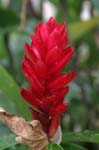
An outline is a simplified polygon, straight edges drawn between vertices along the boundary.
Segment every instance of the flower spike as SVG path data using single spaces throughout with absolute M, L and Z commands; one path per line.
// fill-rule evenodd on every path
M 37 27 L 36 26 L 35 33 L 31 35 L 31 43 L 30 45 L 26 43 L 25 48 L 26 56 L 24 56 L 22 68 L 24 74 L 28 80 L 29 82 L 29 87 L 27 90 L 23 88 L 21 88 L 21 92 L 20 92 L 23 98 L 32 106 L 30 110 L 33 116 L 33 119 L 39 120 L 41 123 L 43 127 L 43 129 L 47 134 L 49 138 L 52 138 L 55 134 L 60 124 L 61 116 L 62 113 L 67 110 L 68 106 L 68 104 L 64 102 L 64 98 L 67 93 L 68 93 L 69 89 L 68 84 L 73 80 L 76 75 L 76 72 L 74 71 L 67 73 L 63 73 L 62 70 L 64 66 L 68 63 L 72 56 L 74 52 L 74 51 L 71 46 L 68 46 L 68 38 L 64 22 L 60 26 L 57 22 L 52 16 L 47 22 L 40 23 Z

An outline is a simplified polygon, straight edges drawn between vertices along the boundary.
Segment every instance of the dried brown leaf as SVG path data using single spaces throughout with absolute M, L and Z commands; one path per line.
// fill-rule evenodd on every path
M 29 122 L 27 122 L 24 118 L 13 115 L 12 115 L 8 113 L 4 110 L 1 107 L 0 109 L 0 118 L 5 122 L 12 132 L 13 132 L 17 135 L 16 140 L 20 143 L 24 144 L 31 147 L 32 149 L 33 150 L 43 150 L 47 149 L 45 148 L 48 143 L 48 139 L 46 133 L 43 131 L 41 123 L 37 120 L 33 120 Z

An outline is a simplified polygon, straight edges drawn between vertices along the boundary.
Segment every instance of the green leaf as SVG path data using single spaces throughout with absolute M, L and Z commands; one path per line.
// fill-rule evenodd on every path
M 69 87 L 70 85 L 70 90 L 68 94 L 67 95 L 68 99 L 71 100 L 72 98 L 79 99 L 81 98 L 81 96 L 79 92 L 79 86 L 74 82 L 70 83 Z
M 86 32 L 88 32 L 94 28 L 99 24 L 99 16 L 96 16 L 91 19 L 92 20 L 86 21 L 81 21 L 70 24 L 69 25 L 68 30 L 69 28 L 69 33 L 72 40 L 75 41 L 79 40 Z
M 3 150 L 10 147 L 14 146 L 18 144 L 15 140 L 15 135 L 11 134 L 4 136 L 1 137 L 0 135 L 0 150 Z
M 99 12 L 99 0 L 92 0 L 92 2 L 96 10 L 97 9 Z
M 27 103 L 21 98 L 20 94 L 20 90 L 17 84 L 16 83 L 7 71 L 1 66 L 0 67 L 0 90 L 10 101 L 14 102 L 16 109 L 18 113 L 16 114 L 23 116 L 21 117 L 26 117 L 24 118 L 29 119 L 30 116 L 29 111 L 27 105 Z M 9 103 L 8 101 L 5 103 Z
M 5 32 L 6 29 L 7 31 L 9 27 L 9 30 L 12 30 L 12 26 L 13 27 L 19 24 L 19 16 L 17 16 L 15 12 L 9 9 L 4 9 L 0 8 L 0 32 Z
M 87 150 L 85 148 L 77 144 L 74 144 L 66 143 L 65 146 L 66 149 L 69 150 Z
M 51 144 L 51 143 L 47 145 L 46 150 L 64 150 L 61 146 L 56 144 Z
M 19 144 L 15 145 L 15 146 L 14 150 L 29 150 L 29 147 L 24 145 Z M 6 150 L 13 150 L 10 148 L 8 149 Z
M 2 36 L 0 36 L 0 59 L 4 58 L 6 55 L 6 50 L 4 44 L 4 42 Z
M 67 142 L 86 142 L 99 143 L 99 131 L 91 131 L 85 130 L 87 131 L 79 132 L 74 132 L 76 133 L 72 132 L 69 132 L 65 133 L 64 131 L 63 135 L 63 138 L 62 143 L 65 144 Z
M 1 93 L 1 88 L 0 91 L 0 107 L 2 107 L 7 111 L 11 113 L 15 113 L 13 112 L 17 113 L 18 112 L 14 110 L 16 110 L 15 103 L 14 102 L 10 100 L 5 96 L 3 95 L 5 94 Z

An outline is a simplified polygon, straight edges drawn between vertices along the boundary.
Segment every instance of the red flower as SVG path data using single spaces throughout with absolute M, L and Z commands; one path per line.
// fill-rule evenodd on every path
M 27 90 L 23 88 L 21 88 L 21 93 L 22 97 L 32 105 L 31 111 L 33 115 L 33 118 L 38 120 L 42 123 L 44 130 L 48 135 L 49 137 L 53 137 L 57 130 L 59 126 L 60 122 L 60 117 L 63 112 L 67 109 L 68 105 L 68 104 L 63 102 L 65 95 L 68 91 L 69 90 L 68 83 L 72 81 L 75 76 L 76 72 L 65 73 L 61 73 L 63 68 L 68 62 L 71 58 L 74 52 L 71 46 L 68 45 L 68 39 L 65 27 L 65 23 L 64 23 L 60 25 L 51 17 L 47 23 L 40 23 L 36 28 L 35 34 L 31 35 L 31 41 L 32 39 L 31 45 L 25 44 L 25 50 L 27 55 L 24 58 L 23 62 L 22 69 L 25 75 L 29 82 L 29 87 Z

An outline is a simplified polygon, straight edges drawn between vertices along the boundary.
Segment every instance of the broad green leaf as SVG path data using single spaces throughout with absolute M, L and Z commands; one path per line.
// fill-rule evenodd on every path
M 0 28 L 4 28 L 9 26 L 10 27 L 19 23 L 19 18 L 14 11 L 13 11 L 9 9 L 4 9 L 0 8 Z
M 67 142 L 86 142 L 99 143 L 99 131 L 90 131 L 86 130 L 86 131 L 81 132 L 77 132 L 73 133 L 75 132 L 71 133 L 73 132 L 69 132 L 65 133 L 64 131 L 63 135 L 63 138 L 62 143 L 65 144 Z
M 14 150 L 29 150 L 29 147 L 28 147 L 24 145 L 18 144 L 16 145 Z M 11 150 L 11 149 L 12 148 L 8 149 Z
M 17 113 L 16 109 L 15 104 L 14 102 L 10 100 L 5 96 L 3 95 L 5 94 L 1 93 L 1 88 L 0 91 L 0 107 L 2 107 L 7 111 L 10 113 L 15 113 L 13 112 Z
M 0 146 L 0 150 L 29 150 L 29 147 L 25 145 L 20 144 L 15 141 L 15 137 L 13 134 L 11 137 L 11 133 L 10 135 L 3 136 L 4 140 L 1 141 L 1 142 L 5 140 L 7 137 L 11 139 L 9 140 L 8 141 L 6 145 L 4 141 L 3 145 L 4 143 L 5 145 L 1 147 Z
M 12 30 L 12 26 L 13 27 L 19 24 L 19 16 L 17 16 L 15 12 L 9 9 L 4 9 L 0 8 L 0 32 L 4 32 L 9 29 L 8 28 L 10 29 L 8 30 Z
M 65 149 L 68 150 L 87 150 L 85 148 L 77 144 L 73 144 L 67 143 L 65 145 Z
M 64 150 L 60 145 L 54 144 L 48 144 L 46 148 L 46 150 Z
M 0 150 L 3 150 L 10 147 L 14 146 L 18 144 L 15 140 L 15 135 L 11 134 L 3 136 L 0 136 Z
M 76 41 L 80 39 L 83 35 L 91 30 L 99 24 L 99 16 L 96 16 L 91 19 L 92 20 L 86 21 L 81 21 L 69 24 L 68 27 L 70 36 L 73 41 Z
M 10 101 L 14 102 L 16 109 L 19 115 L 22 115 L 20 116 L 27 118 L 25 119 L 29 119 L 30 116 L 29 111 L 27 105 L 27 103 L 21 98 L 20 94 L 20 90 L 17 84 L 16 83 L 7 71 L 1 66 L 0 67 L 0 90 Z M 9 103 L 9 101 L 5 102 L 8 103 Z

